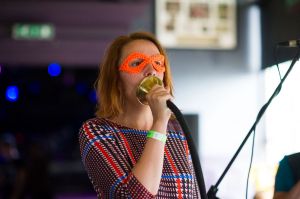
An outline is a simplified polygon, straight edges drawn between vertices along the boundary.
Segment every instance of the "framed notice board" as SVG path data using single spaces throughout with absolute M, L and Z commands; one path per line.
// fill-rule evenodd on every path
M 237 27 L 236 16 L 236 0 L 155 0 L 154 12 L 155 20 L 155 32 L 157 37 L 166 48 L 184 48 L 207 49 L 219 49 L 223 50 L 236 48 L 237 42 L 237 38 L 236 31 Z

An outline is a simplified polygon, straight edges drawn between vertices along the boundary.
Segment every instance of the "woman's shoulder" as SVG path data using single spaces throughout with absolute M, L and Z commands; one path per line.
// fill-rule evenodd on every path
M 95 117 L 96 118 L 91 118 L 83 122 L 82 126 L 87 125 L 101 125 L 105 124 L 106 120 L 107 119 L 103 118 Z
M 118 129 L 117 124 L 114 123 L 105 118 L 101 118 L 95 117 L 97 118 L 92 118 L 87 120 L 83 122 L 81 127 L 80 129 L 80 133 L 91 134 L 111 134 Z
M 98 117 L 94 117 L 96 118 L 92 118 L 87 120 L 83 122 L 83 125 L 95 125 L 99 126 L 103 125 L 110 126 L 120 126 L 120 125 L 114 122 L 113 121 L 106 118 Z

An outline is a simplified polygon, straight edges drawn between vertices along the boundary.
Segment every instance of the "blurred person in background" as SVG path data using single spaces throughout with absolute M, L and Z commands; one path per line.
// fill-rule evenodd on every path
M 89 177 L 99 198 L 134 198 L 138 199 L 145 198 L 200 198 L 200 195 L 190 154 L 185 135 L 176 119 L 172 115 L 165 102 L 173 98 L 173 89 L 169 61 L 166 53 L 159 42 L 151 33 L 139 32 L 116 38 L 108 48 L 102 62 L 96 85 L 98 104 L 96 115 L 97 117 L 84 122 L 80 130 L 79 139 L 82 160 Z M 146 104 L 141 103 L 137 98 L 136 93 L 137 88 L 142 81 L 149 76 L 154 76 L 162 80 L 163 85 L 154 85 L 146 96 Z
M 276 175 L 275 182 L 275 188 L 274 195 L 273 199 L 300 199 L 300 153 L 294 153 L 296 154 L 287 155 L 280 161 L 278 170 Z
M 4 133 L 0 135 L 0 199 L 18 199 L 24 197 L 25 186 L 26 174 L 24 163 L 21 159 L 16 145 L 16 141 L 14 135 L 9 133 Z
M 9 133 L 5 133 L 0 136 L 0 199 L 52 199 L 53 195 L 50 182 L 49 173 L 49 166 L 48 157 L 44 149 L 38 141 L 32 141 L 28 142 L 22 154 L 22 159 L 17 147 L 16 140 L 14 135 Z

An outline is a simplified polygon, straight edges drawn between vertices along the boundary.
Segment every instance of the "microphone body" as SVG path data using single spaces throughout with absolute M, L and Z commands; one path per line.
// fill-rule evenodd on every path
M 287 47 L 300 47 L 300 39 L 296 39 L 298 40 L 292 40 L 280 42 L 277 44 L 278 46 Z

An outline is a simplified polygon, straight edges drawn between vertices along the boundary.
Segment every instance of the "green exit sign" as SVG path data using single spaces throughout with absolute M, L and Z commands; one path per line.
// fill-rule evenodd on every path
M 55 30 L 53 26 L 49 24 L 40 24 L 22 23 L 16 23 L 18 24 L 14 24 L 12 30 L 12 36 L 14 39 L 23 40 L 49 40 L 53 39 L 55 34 Z

